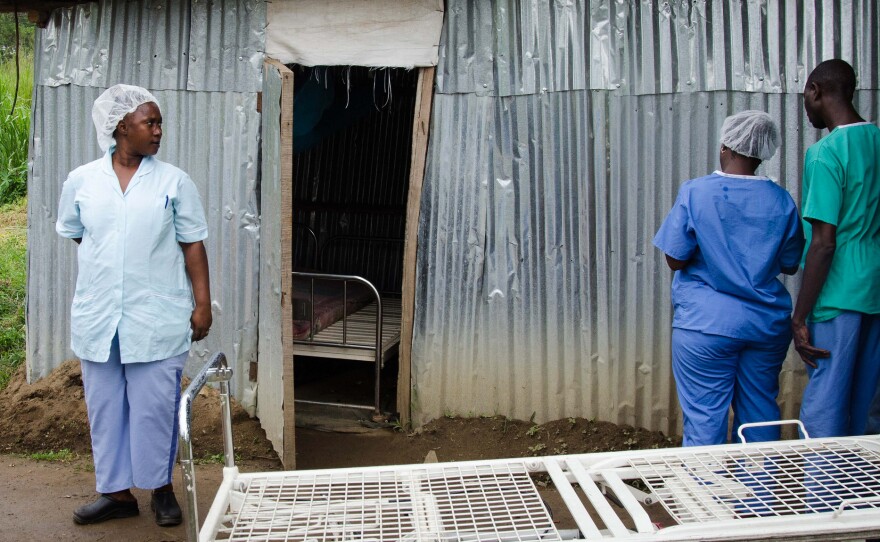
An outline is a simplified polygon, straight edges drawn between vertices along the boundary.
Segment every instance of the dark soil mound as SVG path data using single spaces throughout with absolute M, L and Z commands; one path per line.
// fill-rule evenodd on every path
M 416 436 L 433 444 L 442 460 L 484 459 L 584 453 L 638 449 L 662 448 L 680 445 L 680 438 L 668 437 L 662 433 L 628 426 L 577 418 L 558 420 L 539 425 L 497 416 L 477 418 L 440 418 L 425 425 Z
M 80 365 L 75 359 L 61 364 L 45 378 L 27 385 L 24 365 L 20 368 L 0 395 L 0 452 L 28 453 L 66 449 L 81 454 L 91 454 L 91 445 Z M 194 452 L 197 457 L 214 456 L 223 452 L 223 440 L 220 421 L 219 392 L 206 386 L 200 393 L 199 399 L 194 402 L 192 435 Z M 276 454 L 256 419 L 250 418 L 243 408 L 233 400 L 232 405 L 235 454 L 242 459 L 277 459 Z
M 677 446 L 681 440 L 658 432 L 580 418 L 571 418 L 549 422 L 541 425 L 494 416 L 470 418 L 442 417 L 411 433 L 397 432 L 387 429 L 370 431 L 361 435 L 317 432 L 308 430 L 297 430 L 298 467 L 317 468 L 421 462 L 428 451 L 434 450 L 441 461 L 451 461 L 581 453 Z M 0 452 L 31 453 L 66 449 L 81 454 L 91 453 L 89 429 L 79 362 L 74 360 L 63 363 L 47 377 L 27 385 L 23 366 L 14 376 L 6 389 L 0 393 Z M 192 433 L 194 452 L 197 458 L 213 458 L 223 452 L 223 439 L 220 420 L 219 392 L 206 386 L 194 404 Z M 251 418 L 233 399 L 233 434 L 236 457 L 241 460 L 269 460 L 280 466 L 276 455 L 257 419 Z

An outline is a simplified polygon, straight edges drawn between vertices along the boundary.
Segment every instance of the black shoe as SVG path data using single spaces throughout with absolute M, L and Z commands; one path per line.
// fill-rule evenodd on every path
M 75 510 L 73 517 L 75 523 L 80 524 L 92 524 L 102 522 L 107 520 L 137 516 L 139 512 L 137 501 L 124 501 L 118 500 L 106 494 L 101 494 L 99 498 L 92 503 L 82 506 Z
M 151 501 L 151 508 L 154 512 L 157 525 L 165 527 L 168 526 L 176 526 L 182 523 L 182 513 L 173 491 L 153 491 Z

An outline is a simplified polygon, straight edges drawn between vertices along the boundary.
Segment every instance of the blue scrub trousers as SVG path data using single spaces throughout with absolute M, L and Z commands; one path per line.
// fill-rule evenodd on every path
M 831 351 L 831 357 L 816 360 L 817 368 L 807 367 L 809 381 L 803 395 L 800 418 L 811 437 L 855 436 L 865 434 L 868 424 L 869 413 L 880 382 L 880 315 L 869 315 L 857 312 L 845 311 L 833 319 L 808 325 L 813 345 Z
M 726 443 L 728 434 L 728 410 L 732 405 L 734 413 L 734 430 L 744 423 L 780 420 L 780 411 L 776 401 L 779 389 L 778 377 L 787 352 L 790 337 L 786 336 L 776 343 L 752 341 L 702 333 L 674 327 L 672 335 L 672 350 L 673 368 L 679 400 L 684 416 L 683 446 L 713 445 Z M 779 439 L 779 427 L 772 427 L 746 429 L 745 437 L 750 443 Z
M 878 388 L 875 394 L 872 402 L 869 408 L 868 417 L 865 434 L 871 435 L 880 434 L 880 382 L 878 382 Z
M 81 361 L 86 403 L 91 430 L 93 456 L 96 478 L 96 488 L 99 493 L 110 493 L 136 487 L 144 489 L 155 489 L 171 483 L 177 448 L 177 413 L 180 397 L 180 380 L 189 351 L 167 359 L 141 363 L 121 364 L 118 335 L 112 341 L 108 362 Z

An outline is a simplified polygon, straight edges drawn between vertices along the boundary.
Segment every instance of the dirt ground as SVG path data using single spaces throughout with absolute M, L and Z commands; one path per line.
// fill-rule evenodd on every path
M 143 513 L 138 517 L 91 526 L 76 526 L 70 517 L 73 509 L 94 497 L 94 476 L 91 464 L 89 432 L 78 361 L 70 361 L 57 368 L 50 376 L 29 386 L 21 369 L 0 394 L 0 464 L 0 541 L 61 540 L 81 541 L 94 540 L 172 541 L 185 540 L 183 527 L 158 528 L 149 515 L 149 492 L 135 491 Z M 331 432 L 300 428 L 296 433 L 297 469 L 308 469 L 392 464 L 422 463 L 432 450 L 439 461 L 450 461 L 677 446 L 680 440 L 647 430 L 576 418 L 559 420 L 540 425 L 498 417 L 480 418 L 442 418 L 429 423 L 418 432 L 410 433 L 383 428 L 354 433 Z M 202 458 L 196 475 L 200 516 L 204 517 L 223 474 L 218 458 L 222 451 L 217 391 L 206 388 L 194 407 L 193 446 L 196 457 Z M 237 462 L 243 472 L 282 469 L 281 465 L 257 420 L 250 418 L 238 405 L 234 405 L 233 426 Z M 541 493 L 553 510 L 562 509 L 554 489 L 539 482 Z M 35 460 L 33 453 L 70 450 L 65 461 Z M 571 518 L 553 516 L 560 528 L 571 524 Z

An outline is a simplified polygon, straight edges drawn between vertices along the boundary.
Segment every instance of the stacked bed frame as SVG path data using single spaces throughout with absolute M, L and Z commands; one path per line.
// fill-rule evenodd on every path
M 846 540 L 880 536 L 880 437 L 827 438 L 703 447 L 629 451 L 447 463 L 303 471 L 243 473 L 234 465 L 228 392 L 229 371 L 222 354 L 216 354 L 185 391 L 179 412 L 181 463 L 186 489 L 187 532 L 190 541 L 374 541 L 397 540 L 467 541 L 602 540 L 629 541 L 754 540 Z M 226 449 L 224 478 L 204 523 L 199 530 L 189 425 L 192 401 L 206 382 L 219 382 Z M 558 529 L 534 482 L 535 475 L 549 476 L 577 527 Z M 659 504 L 673 520 L 671 526 L 652 523 L 646 508 Z
M 293 271 L 294 296 L 293 311 L 294 330 L 293 335 L 294 355 L 370 362 L 374 364 L 374 379 L 373 400 L 371 405 L 303 400 L 297 402 L 337 407 L 341 406 L 362 409 L 371 409 L 374 421 L 385 420 L 380 405 L 381 371 L 386 361 L 397 356 L 400 341 L 401 299 L 381 292 L 371 281 L 357 275 L 327 273 L 315 271 Z M 402 243 L 398 240 L 336 236 L 319 246 L 314 230 L 303 224 L 296 224 L 297 228 L 303 229 L 314 244 L 313 268 L 323 267 L 324 258 L 322 252 L 327 246 L 340 241 L 353 241 L 363 243 Z

